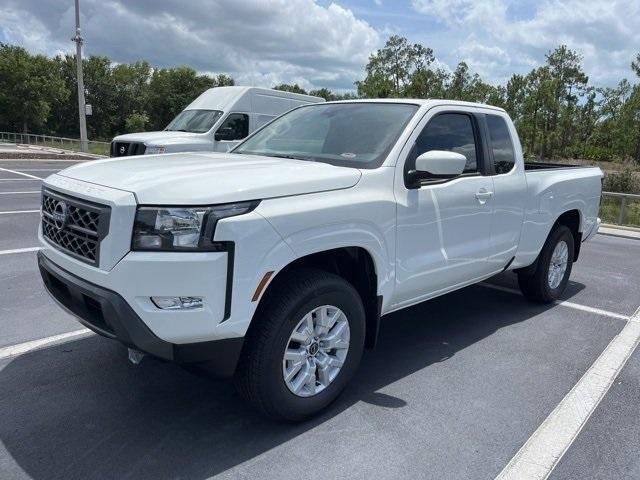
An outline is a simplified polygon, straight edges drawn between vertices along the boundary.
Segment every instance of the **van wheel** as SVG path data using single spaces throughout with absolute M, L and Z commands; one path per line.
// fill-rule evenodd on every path
M 276 278 L 258 311 L 245 341 L 245 347 L 236 372 L 235 383 L 240 394 L 265 415 L 278 420 L 299 421 L 318 413 L 337 398 L 357 369 L 363 352 L 365 332 L 365 313 L 361 298 L 351 284 L 335 274 L 313 269 L 298 269 L 284 274 L 283 278 Z
M 518 280 L 519 286 L 524 296 L 530 300 L 541 303 L 550 303 L 559 298 L 565 290 L 571 273 L 574 255 L 574 238 L 569 228 L 563 225 L 557 225 L 549 236 L 537 260 L 535 269 L 531 272 L 518 272 Z

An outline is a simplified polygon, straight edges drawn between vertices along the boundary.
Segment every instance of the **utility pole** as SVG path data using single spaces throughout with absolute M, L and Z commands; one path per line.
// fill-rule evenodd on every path
M 85 95 L 83 79 L 82 56 L 82 46 L 83 40 L 81 36 L 80 23 L 79 0 L 75 0 L 75 13 L 76 31 L 75 35 L 71 40 L 76 43 L 77 82 L 78 94 L 79 121 L 80 131 L 81 152 L 88 152 L 88 147 L 86 123 Z

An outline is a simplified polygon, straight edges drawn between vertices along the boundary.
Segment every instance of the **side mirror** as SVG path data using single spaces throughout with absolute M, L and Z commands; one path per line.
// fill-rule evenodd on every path
M 464 155 L 450 151 L 432 150 L 419 155 L 416 160 L 415 169 L 409 172 L 410 179 L 414 184 L 418 182 L 422 179 L 449 179 L 454 178 L 462 174 L 466 165 L 467 160 Z
M 235 131 L 232 127 L 228 126 L 223 126 L 216 131 L 214 137 L 216 141 L 228 141 L 235 140 Z

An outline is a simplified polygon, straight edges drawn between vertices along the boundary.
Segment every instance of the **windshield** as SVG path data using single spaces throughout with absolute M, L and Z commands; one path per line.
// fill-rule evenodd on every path
M 374 168 L 380 166 L 408 122 L 418 108 L 418 105 L 395 103 L 339 103 L 337 104 L 318 104 L 297 108 L 275 120 L 249 138 L 232 151 L 236 153 L 282 157 L 324 162 L 338 165 L 362 168 Z
M 223 112 L 215 110 L 184 110 L 173 119 L 165 129 L 165 131 L 180 131 L 198 133 L 204 133 L 210 130 L 218 119 L 219 119 Z

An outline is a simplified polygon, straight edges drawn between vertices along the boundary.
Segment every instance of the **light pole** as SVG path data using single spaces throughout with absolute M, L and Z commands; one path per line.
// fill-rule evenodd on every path
M 75 35 L 71 40 L 76 43 L 77 82 L 78 94 L 79 121 L 80 131 L 80 144 L 82 152 L 88 152 L 88 146 L 86 124 L 85 96 L 83 80 L 82 55 L 82 46 L 83 40 L 81 36 L 80 23 L 79 0 L 75 0 L 75 13 L 76 31 Z

